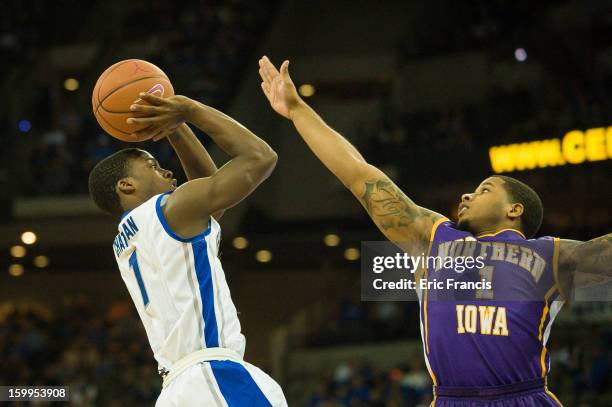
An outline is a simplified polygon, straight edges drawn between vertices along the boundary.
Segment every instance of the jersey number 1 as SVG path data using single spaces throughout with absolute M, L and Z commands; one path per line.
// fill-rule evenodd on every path
M 129 259 L 129 265 L 133 270 L 142 296 L 145 308 L 148 305 L 149 301 L 148 295 L 143 281 L 138 262 L 136 250 L 135 249 Z
M 484 266 L 479 273 L 482 281 L 487 282 L 492 286 L 494 266 Z M 478 299 L 493 299 L 494 295 L 493 288 L 489 289 L 480 289 L 476 290 L 475 297 Z

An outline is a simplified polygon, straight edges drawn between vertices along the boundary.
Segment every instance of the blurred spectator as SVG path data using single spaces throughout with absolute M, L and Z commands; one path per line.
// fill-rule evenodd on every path
M 342 362 L 334 367 L 331 374 L 321 373 L 317 376 L 308 378 L 314 382 L 308 393 L 301 396 L 305 401 L 303 405 L 309 407 L 333 406 L 337 407 L 386 406 L 427 406 L 431 401 L 431 379 L 420 358 L 408 363 L 404 363 L 390 369 L 381 370 L 374 365 L 350 362 Z M 612 399 L 610 367 L 612 352 L 597 343 L 605 343 L 612 333 L 607 326 L 602 332 L 601 326 L 579 329 L 556 329 L 561 331 L 558 338 L 553 338 L 549 346 L 551 350 L 551 373 L 548 380 L 548 386 L 567 405 L 598 407 L 608 406 Z M 595 333 L 589 337 L 583 335 L 586 330 Z M 300 377 L 301 383 L 308 383 L 307 379 Z M 304 384 L 304 390 L 310 387 Z
M 387 370 L 383 370 L 368 364 L 342 363 L 336 366 L 334 375 L 330 377 L 325 376 L 317 383 L 316 388 L 307 398 L 305 406 L 310 407 L 352 407 L 423 406 L 428 405 L 431 401 L 431 383 L 426 371 L 421 364 L 405 365 Z
M 118 315 L 105 315 L 93 310 L 84 298 L 76 298 L 68 301 L 49 318 L 40 315 L 34 308 L 17 309 L 5 316 L 0 325 L 0 359 L 3 363 L 0 379 L 2 385 L 17 384 L 40 385 L 70 385 L 71 403 L 76 406 L 107 405 L 153 405 L 159 393 L 161 382 L 156 370 L 156 365 L 141 323 L 130 305 Z
M 23 175 L 24 182 L 19 183 L 19 193 L 26 195 L 61 195 L 87 192 L 87 176 L 93 165 L 101 159 L 127 145 L 105 136 L 108 140 L 102 140 L 97 134 L 103 134 L 91 114 L 89 102 L 84 103 L 82 92 L 68 93 L 62 89 L 58 76 L 64 76 L 66 72 L 55 72 L 53 66 L 44 61 L 50 48 L 71 45 L 91 37 L 87 22 L 95 21 L 98 8 L 106 8 L 101 0 L 90 4 L 71 0 L 22 2 L 17 0 L 9 0 L 0 21 L 0 54 L 3 58 L 0 81 L 8 85 L 17 77 L 34 85 L 19 94 L 20 103 L 11 103 L 17 110 L 23 110 L 33 125 L 28 135 L 30 140 L 35 140 L 30 149 L 28 170 L 15 172 Z M 116 20 L 105 20 L 104 24 L 115 24 L 95 34 L 96 45 L 104 63 L 114 55 L 121 55 L 114 35 L 120 32 L 133 43 L 140 43 L 146 51 L 146 58 L 161 66 L 172 80 L 175 89 L 207 104 L 222 108 L 230 100 L 246 63 L 250 57 L 275 7 L 276 1 L 257 3 L 243 0 L 201 1 L 190 0 L 178 2 L 140 0 L 124 4 L 117 3 L 117 7 L 123 7 Z M 99 60 L 93 60 L 94 66 L 86 67 L 86 72 L 101 72 L 104 68 Z M 171 170 L 181 168 L 174 158 L 169 161 L 159 160 Z M 159 143 L 147 148 L 157 152 L 168 153 Z M 48 27 L 50 21 L 54 22 L 52 30 L 37 30 L 32 27 Z M 76 31 L 74 21 L 84 22 Z M 146 21 L 146 24 L 134 24 L 134 21 Z M 10 115 L 11 111 L 2 111 L 1 115 Z M 156 27 L 154 33 L 148 27 Z

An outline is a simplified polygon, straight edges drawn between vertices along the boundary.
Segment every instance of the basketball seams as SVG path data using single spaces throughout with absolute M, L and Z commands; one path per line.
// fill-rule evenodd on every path
M 123 135 L 130 136 L 133 134 L 129 132 L 127 132 L 116 127 L 109 122 L 102 114 L 97 114 L 96 112 L 95 116 L 97 119 L 101 119 L 108 127 L 113 129 L 114 130 L 115 130 Z M 137 139 L 117 138 L 120 140 L 126 142 L 141 142 L 149 140 L 149 138 L 145 139 Z M 100 125 L 103 129 L 105 132 L 109 133 L 107 129 L 103 127 L 101 123 Z
M 143 80 L 150 79 L 160 78 L 165 79 L 169 82 L 169 79 L 165 76 L 159 75 L 155 75 L 157 76 L 151 76 L 139 78 L 123 84 L 120 86 L 113 89 L 102 99 L 101 100 L 98 96 L 98 100 L 99 104 L 94 113 L 97 114 L 97 113 L 99 109 L 107 98 L 111 96 L 112 94 L 121 89 L 124 87 Z M 126 112 L 113 112 L 116 113 L 128 113 Z M 98 91 L 99 93 L 99 88 Z
M 108 68 L 105 72 L 103 72 L 101 76 L 98 80 L 95 87 L 97 91 L 93 93 L 97 96 L 98 105 L 99 107 L 100 101 L 100 87 L 101 89 L 103 83 L 110 74 L 117 69 L 127 63 L 134 61 L 134 59 L 128 59 L 130 60 L 121 61 Z M 97 112 L 98 107 L 94 108 Z
M 131 111 L 112 111 L 107 109 L 101 104 L 100 103 L 98 111 L 99 111 L 101 107 L 101 110 L 107 113 L 118 114 L 134 113 Z
M 125 114 L 132 114 L 137 113 L 130 110 L 126 111 L 116 111 L 105 107 L 104 104 L 106 101 L 99 103 L 97 110 L 98 112 L 101 110 L 108 113 Z M 164 80 L 159 82 L 167 91 L 167 96 L 173 95 L 174 91 L 171 82 L 167 78 L 159 77 L 155 77 L 155 79 L 159 78 Z M 133 81 L 125 84 L 123 86 L 113 91 L 109 96 L 113 96 L 123 89 L 134 84 L 139 82 L 137 81 Z M 147 80 L 152 79 L 149 77 L 145 78 L 140 79 Z M 139 117 L 138 115 L 134 117 Z
M 101 110 L 107 113 L 118 114 L 123 114 L 132 113 L 136 113 L 132 111 L 113 111 L 106 109 L 101 103 L 99 106 L 98 112 L 101 108 Z
M 97 119 L 98 118 L 102 119 L 109 127 L 125 135 L 131 135 L 131 133 L 125 131 L 117 128 L 110 123 L 103 115 L 99 114 L 98 115 L 97 111 L 95 115 Z
M 97 100 L 100 101 L 100 87 L 101 89 L 103 83 L 107 78 L 110 74 L 120 67 L 130 62 L 136 61 L 136 59 L 131 59 L 127 60 L 118 62 L 110 67 L 104 72 L 103 72 L 101 76 L 98 80 L 96 84 L 97 92 Z

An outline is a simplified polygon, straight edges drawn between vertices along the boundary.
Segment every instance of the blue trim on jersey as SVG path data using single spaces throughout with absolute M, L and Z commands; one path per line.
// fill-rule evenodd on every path
M 207 229 L 201 233 L 190 238 L 183 238 L 174 233 L 171 229 L 166 220 L 161 207 L 161 201 L 164 196 L 169 194 L 172 192 L 167 192 L 160 195 L 159 196 L 156 201 L 156 212 L 159 220 L 167 234 L 174 239 L 184 243 L 190 243 L 195 241 L 200 240 L 207 236 L 211 231 L 212 227 L 212 223 L 210 219 L 209 220 Z
M 130 210 L 126 210 L 128 211 L 123 212 L 122 216 L 121 214 L 120 222 L 132 211 Z
M 218 331 L 214 303 L 214 294 L 211 268 L 208 256 L 206 239 L 191 243 L 193 251 L 196 275 L 198 280 L 198 283 L 202 305 L 202 317 L 204 321 L 204 347 L 219 347 L 219 342 Z
M 268 407 L 272 407 L 270 402 L 246 369 L 242 364 L 231 361 L 209 361 L 210 365 L 220 390 L 229 407 L 242 407 L 247 406 Z

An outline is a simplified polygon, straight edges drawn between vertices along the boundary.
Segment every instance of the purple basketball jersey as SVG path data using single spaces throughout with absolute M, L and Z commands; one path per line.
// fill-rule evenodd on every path
M 430 265 L 424 277 L 431 288 L 420 291 L 422 334 L 427 364 L 434 383 L 439 386 L 478 387 L 499 386 L 545 378 L 549 369 L 549 357 L 546 344 L 553 321 L 563 304 L 556 273 L 556 264 L 558 256 L 558 240 L 548 237 L 528 240 L 517 230 L 504 230 L 495 234 L 476 237 L 468 232 L 459 230 L 449 220 L 442 220 L 433 227 L 429 256 L 445 257 L 482 257 L 481 267 L 465 270 L 456 266 Z

